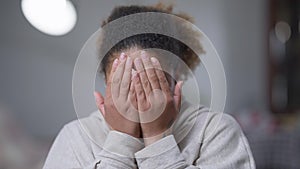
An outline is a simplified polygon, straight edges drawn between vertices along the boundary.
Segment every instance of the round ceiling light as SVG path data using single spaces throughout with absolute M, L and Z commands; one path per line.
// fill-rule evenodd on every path
M 29 22 L 31 24 L 37 29 L 42 32 L 54 36 L 59 36 L 64 35 L 71 31 L 74 27 L 76 23 L 77 19 L 77 15 L 76 10 L 72 2 L 68 0 L 22 0 L 21 4 L 21 8 L 25 17 Z

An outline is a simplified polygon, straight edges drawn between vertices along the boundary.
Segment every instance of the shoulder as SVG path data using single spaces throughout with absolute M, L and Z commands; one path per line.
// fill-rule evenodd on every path
M 205 117 L 206 128 L 210 129 L 227 130 L 241 130 L 240 126 L 239 125 L 235 119 L 230 115 L 226 113 L 220 112 L 207 112 L 202 115 L 199 116 Z
M 104 141 L 109 130 L 99 111 L 96 111 L 92 113 L 87 117 L 77 119 L 70 122 L 64 125 L 64 126 L 59 133 L 57 137 L 58 138 L 62 138 L 63 140 L 67 140 L 70 146 L 76 151 L 81 151 L 82 148 L 87 149 L 89 150 L 93 148 L 93 144 L 99 144 L 101 145 Z
M 89 131 L 92 126 L 99 122 L 99 117 L 94 112 L 90 116 L 72 121 L 64 125 L 64 126 L 60 131 L 51 147 L 44 165 L 44 168 L 61 168 L 61 166 L 73 166 L 71 167 L 65 167 L 68 168 L 76 168 L 87 164 L 94 159 L 95 147 L 92 142 L 92 139 L 89 137 L 91 132 L 98 132 L 96 131 Z M 99 128 L 95 128 L 95 130 L 99 130 Z
M 204 112 L 199 115 L 197 120 L 197 124 L 201 124 L 201 132 L 199 132 L 199 128 L 194 132 L 200 134 L 199 140 L 201 145 L 202 160 L 199 160 L 203 163 L 213 163 L 217 160 L 221 159 L 226 162 L 223 165 L 232 167 L 227 168 L 255 168 L 255 165 L 250 147 L 248 142 L 240 126 L 234 118 L 230 115 L 225 113 L 211 112 Z
M 52 146 L 53 151 L 60 152 L 67 150 L 71 153 L 83 164 L 87 163 L 94 159 L 94 154 L 101 150 L 101 145 L 104 141 L 106 137 L 106 132 L 105 128 L 106 124 L 104 124 L 101 117 L 100 112 L 97 111 L 92 113 L 87 117 L 78 119 L 65 124 L 57 136 Z
M 199 141 L 205 138 L 206 139 L 209 135 L 218 134 L 215 132 L 241 132 L 240 128 L 238 124 L 234 118 L 230 115 L 225 113 L 212 112 L 206 107 L 202 105 L 192 105 L 188 103 L 185 103 L 181 110 L 181 111 L 173 127 L 174 135 L 177 141 L 179 142 L 186 137 L 196 139 Z
M 204 139 L 206 140 L 213 136 L 222 135 L 242 135 L 242 131 L 239 125 L 235 119 L 231 115 L 221 112 L 212 112 L 206 107 L 202 105 L 186 105 L 181 112 L 174 126 L 175 135 L 178 140 L 179 141 L 185 137 L 185 136 L 189 136 L 200 141 Z
M 199 114 L 197 118 L 196 123 L 198 126 L 198 130 L 200 126 L 202 130 L 201 136 L 202 135 L 203 140 L 209 140 L 217 137 L 235 139 L 239 137 L 244 137 L 243 133 L 241 128 L 237 122 L 234 117 L 229 114 L 221 112 L 209 112 L 206 108 L 206 110 Z
M 64 126 L 61 131 L 60 134 L 65 135 L 75 141 L 90 142 L 90 141 L 95 142 L 101 143 L 103 139 L 104 138 L 105 138 L 109 130 L 108 126 L 107 125 L 100 112 L 96 111 L 92 113 L 87 117 L 78 119 L 70 122 L 65 125 Z

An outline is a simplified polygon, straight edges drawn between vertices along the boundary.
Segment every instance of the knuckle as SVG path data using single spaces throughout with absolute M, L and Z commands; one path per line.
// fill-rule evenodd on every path
M 157 77 L 155 73 L 155 72 L 149 74 L 149 79 L 152 81 L 157 81 Z
M 163 81 L 165 79 L 163 75 L 159 74 L 158 77 L 159 81 Z
M 143 82 L 143 86 L 146 87 L 150 86 L 149 85 L 149 81 L 148 80 L 144 80 Z
M 167 84 L 168 83 L 166 79 L 163 77 L 162 77 L 158 80 L 163 84 Z

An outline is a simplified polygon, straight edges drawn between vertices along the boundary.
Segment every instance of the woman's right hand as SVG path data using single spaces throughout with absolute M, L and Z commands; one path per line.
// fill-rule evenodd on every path
M 106 93 L 105 98 L 98 92 L 94 93 L 98 109 L 100 110 L 109 126 L 114 130 L 125 133 L 137 138 L 141 138 L 141 133 L 139 119 L 139 115 L 137 109 L 137 105 L 135 92 L 133 84 L 131 79 L 135 76 L 137 76 L 136 73 L 132 73 L 132 68 L 133 62 L 131 58 L 122 53 L 119 59 L 115 59 L 112 66 L 110 76 L 107 82 Z
M 171 128 L 180 110 L 181 100 L 181 93 L 182 81 L 180 81 L 176 84 L 174 89 L 174 93 L 170 90 L 170 86 L 168 82 L 164 72 L 158 60 L 154 57 L 150 57 L 146 52 L 142 52 L 141 58 L 136 58 L 134 62 L 138 75 L 134 80 L 135 85 L 135 91 L 137 94 L 137 100 L 141 126 L 142 133 L 146 146 L 151 144 L 156 141 L 166 136 L 171 134 L 172 128 Z

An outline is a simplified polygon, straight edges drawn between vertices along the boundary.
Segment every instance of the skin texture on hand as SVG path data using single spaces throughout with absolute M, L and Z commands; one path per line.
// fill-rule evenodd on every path
M 109 79 L 108 77 L 105 99 L 99 92 L 95 92 L 95 97 L 98 108 L 102 113 L 107 123 L 110 125 L 111 129 L 125 133 L 135 137 L 143 137 L 146 146 L 172 133 L 172 129 L 171 127 L 177 116 L 180 109 L 181 99 L 181 94 L 182 80 L 175 85 L 174 93 L 171 91 L 169 83 L 163 70 L 158 60 L 153 57 L 150 58 L 144 50 L 140 55 L 140 56 L 134 59 L 134 64 L 132 59 L 123 53 L 121 54 L 120 58 L 115 60 L 112 66 Z M 136 69 L 136 71 L 131 70 Z
M 115 60 L 112 66 L 111 73 L 112 76 L 108 79 L 105 98 L 98 92 L 94 93 L 98 109 L 101 111 L 106 121 L 109 125 L 111 129 L 128 134 L 134 137 L 139 138 L 141 137 L 141 133 L 137 108 L 135 93 L 133 85 L 131 82 L 132 77 L 132 67 L 133 63 L 131 58 L 122 53 L 119 59 Z
M 140 120 L 141 122 L 141 127 L 144 139 L 151 138 L 152 141 L 154 137 L 155 138 L 160 139 L 167 134 L 165 133 L 172 134 L 167 130 L 171 127 L 177 116 L 180 108 L 181 100 L 181 90 L 182 82 L 177 83 L 174 90 L 174 94 L 171 92 L 169 84 L 159 62 L 156 58 L 147 56 L 146 52 L 142 52 L 141 58 L 137 58 L 134 60 L 134 64 L 137 70 L 139 76 L 134 78 L 134 83 L 138 106 Z M 155 115 L 156 119 L 152 118 Z M 151 118 L 151 122 L 149 119 L 146 118 Z M 160 116 L 156 116 L 157 113 Z

